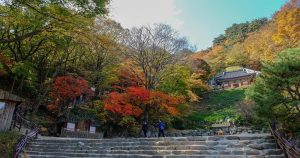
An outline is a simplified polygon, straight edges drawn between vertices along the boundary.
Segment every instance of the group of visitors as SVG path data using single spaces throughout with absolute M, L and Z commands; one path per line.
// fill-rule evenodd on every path
M 165 137 L 164 130 L 166 126 L 164 122 L 159 119 L 158 123 L 155 125 L 155 128 L 159 129 L 158 130 L 158 137 Z M 148 123 L 146 122 L 144 122 L 142 126 L 142 130 L 145 138 L 146 136 L 147 138 L 148 128 Z

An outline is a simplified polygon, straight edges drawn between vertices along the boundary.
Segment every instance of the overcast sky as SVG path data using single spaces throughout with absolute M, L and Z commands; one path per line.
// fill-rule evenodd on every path
M 220 34 L 224 33 L 225 29 L 235 23 L 239 23 L 244 22 L 258 18 L 265 17 L 269 18 L 288 0 L 112 0 L 110 6 L 110 17 L 120 23 L 125 28 L 130 28 L 135 26 L 150 25 L 156 23 L 165 23 L 170 25 L 174 28 L 181 34 L 189 39 L 192 44 L 197 46 L 198 50 L 204 49 L 211 46 L 213 39 Z

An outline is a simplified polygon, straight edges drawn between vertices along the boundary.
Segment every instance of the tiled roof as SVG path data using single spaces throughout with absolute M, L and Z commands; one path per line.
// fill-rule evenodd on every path
M 246 69 L 242 69 L 235 71 L 223 72 L 218 74 L 215 78 L 216 80 L 220 80 L 229 79 L 242 77 L 251 76 L 256 76 L 256 75 L 258 72 L 252 70 Z

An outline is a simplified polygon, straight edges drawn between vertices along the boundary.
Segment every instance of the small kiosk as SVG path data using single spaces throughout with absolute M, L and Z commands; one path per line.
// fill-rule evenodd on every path
M 11 126 L 14 113 L 17 106 L 26 101 L 25 100 L 25 99 L 10 93 L 10 92 L 0 89 L 0 131 L 4 131 L 9 130 Z

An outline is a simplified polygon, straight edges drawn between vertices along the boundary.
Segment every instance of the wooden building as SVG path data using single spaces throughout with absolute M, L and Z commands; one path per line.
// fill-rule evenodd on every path
M 8 129 L 10 129 L 13 117 L 16 107 L 22 103 L 23 102 L 25 102 L 25 99 L 22 98 L 13 94 L 11 94 L 7 91 L 1 90 L 0 88 L 0 131 L 10 130 Z
M 215 76 L 211 82 L 211 84 L 214 88 L 229 89 L 241 87 L 246 87 L 250 85 L 260 73 L 259 71 L 255 71 L 250 69 L 242 68 L 241 69 L 233 71 L 226 71 L 222 72 Z

